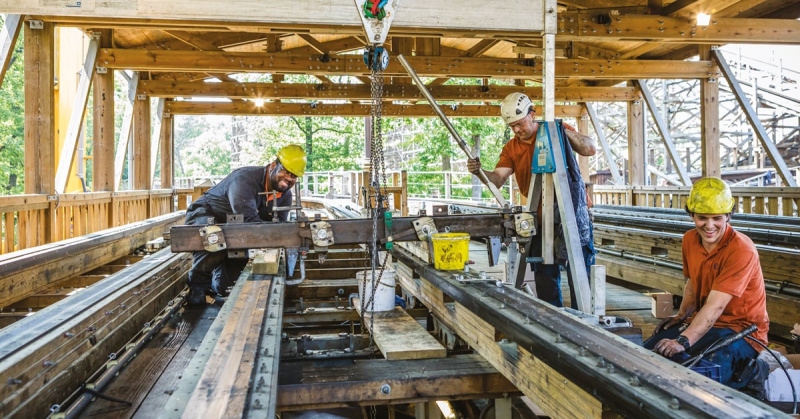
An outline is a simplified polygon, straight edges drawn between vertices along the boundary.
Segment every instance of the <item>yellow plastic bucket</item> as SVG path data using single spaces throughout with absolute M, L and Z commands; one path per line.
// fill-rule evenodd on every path
M 469 246 L 470 235 L 466 233 L 437 233 L 432 236 L 434 263 L 435 268 L 441 270 L 460 270 L 464 268 L 465 264 L 468 260 Z

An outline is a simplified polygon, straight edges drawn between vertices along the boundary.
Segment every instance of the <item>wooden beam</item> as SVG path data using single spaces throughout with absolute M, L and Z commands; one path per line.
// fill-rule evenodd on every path
M 650 15 L 620 15 L 612 16 L 609 25 L 597 22 L 596 13 L 578 12 L 568 12 L 559 14 L 559 40 L 584 41 L 592 40 L 613 41 L 631 41 L 638 40 L 654 42 L 708 44 L 749 43 L 782 44 L 800 44 L 800 22 L 792 19 L 768 19 L 724 18 L 712 17 L 711 23 L 705 27 L 697 26 L 695 20 L 686 18 Z
M 133 110 L 136 97 L 136 91 L 139 81 L 139 72 L 134 72 L 133 76 L 128 83 L 128 93 L 124 108 L 124 114 L 122 123 L 114 161 L 114 191 L 118 191 L 121 181 L 125 159 L 128 149 L 128 145 L 132 134 L 133 118 Z
M 69 278 L 85 273 L 129 254 L 152 239 L 161 237 L 165 229 L 182 222 L 183 218 L 180 214 L 173 214 L 116 228 L 100 231 L 88 236 L 83 236 L 59 242 L 48 247 L 42 246 L 5 255 L 0 260 L 0 306 L 5 307 L 9 304 L 27 297 Z
M 161 119 L 160 142 L 160 153 L 161 171 L 160 175 L 161 183 L 160 189 L 173 189 L 174 169 L 173 165 L 174 157 L 174 119 L 171 114 L 165 111 L 162 115 Z
M 688 172 L 677 152 L 674 142 L 669 131 L 669 128 L 659 112 L 654 99 L 644 80 L 637 80 L 634 85 L 640 90 L 658 130 L 668 155 L 672 161 L 678 173 L 683 185 L 690 186 L 691 182 Z
M 359 84 L 337 84 L 330 82 L 324 84 L 258 83 L 226 82 L 217 83 L 201 82 L 178 82 L 151 80 L 141 81 L 138 87 L 138 94 L 144 94 L 154 97 L 225 97 L 231 99 L 281 99 L 336 100 L 371 100 L 371 89 L 369 85 Z M 524 92 L 534 101 L 542 100 L 542 86 L 534 87 L 465 85 L 449 86 L 433 86 L 427 85 L 432 95 L 439 101 L 459 101 L 464 102 L 499 101 L 512 92 Z M 555 97 L 557 101 L 581 102 L 628 101 L 638 97 L 633 87 L 555 87 Z M 386 84 L 384 88 L 384 99 L 392 101 L 403 100 L 425 100 L 415 85 L 408 84 Z
M 645 152 L 646 148 L 644 130 L 643 100 L 641 99 L 628 102 L 627 124 L 628 142 L 628 185 L 643 185 L 645 180 Z
M 25 145 L 25 194 L 53 194 L 55 190 L 55 146 L 56 142 L 55 131 L 54 76 L 54 24 L 45 22 L 42 29 L 31 29 L 30 24 L 26 24 L 24 30 L 24 48 L 25 72 L 24 76 L 25 106 L 25 125 L 24 129 Z
M 6 72 L 10 64 L 14 49 L 22 26 L 21 21 L 21 15 L 9 14 L 6 17 L 2 27 L 0 30 L 0 85 L 1 87 Z
M 300 8 L 297 3 L 290 0 L 275 0 L 267 7 L 257 0 L 240 0 L 233 5 L 210 0 L 194 1 L 185 0 L 177 1 L 140 0 L 135 3 L 93 3 L 77 8 L 64 7 L 65 3 L 41 3 L 37 0 L 1 0 L 0 8 L 8 13 L 23 13 L 47 16 L 72 16 L 86 20 L 93 18 L 132 19 L 153 24 L 164 24 L 171 20 L 197 22 L 194 24 L 211 24 L 222 27 L 251 27 L 268 29 L 321 27 L 362 32 L 360 23 L 355 15 L 356 11 L 352 2 L 333 2 L 315 7 Z M 461 0 L 459 13 L 454 14 L 451 5 L 423 0 L 409 0 L 404 2 L 392 25 L 392 34 L 405 30 L 415 32 L 425 32 L 437 35 L 443 31 L 459 31 L 466 34 L 478 32 L 491 33 L 518 32 L 529 33 L 541 30 L 541 5 L 524 0 L 512 0 L 504 6 L 516 13 L 499 14 L 483 0 Z M 298 23 L 298 14 L 302 14 L 302 23 Z
M 95 72 L 93 84 L 93 122 L 92 175 L 93 191 L 114 191 L 114 157 L 115 135 L 115 90 L 114 86 L 115 78 L 115 71 L 106 69 L 105 72 Z M 104 29 L 100 34 L 99 47 L 111 47 L 113 31 Z
M 735 76 L 729 67 L 721 51 L 714 49 L 711 54 L 727 80 L 737 100 L 760 141 L 762 146 L 766 150 L 778 173 L 785 185 L 792 187 L 796 187 L 797 183 L 795 179 L 791 174 L 784 160 L 775 144 L 768 136 L 759 118 L 742 89 Z
M 329 55 L 329 62 L 321 62 L 322 55 L 309 55 L 217 52 L 101 49 L 98 59 L 109 67 L 143 71 L 189 71 L 240 72 L 294 73 L 331 75 L 368 76 L 369 72 L 361 57 L 353 55 Z M 719 76 L 708 61 L 610 60 L 557 60 L 555 68 L 558 78 L 598 79 L 663 78 L 706 78 Z M 542 62 L 523 59 L 479 58 L 418 56 L 406 58 L 419 76 L 432 77 L 472 77 L 507 78 L 541 80 Z M 391 60 L 384 76 L 406 76 L 406 73 L 397 60 Z
M 721 177 L 720 149 L 719 86 L 716 78 L 712 79 L 700 79 L 700 88 L 701 122 L 700 126 L 701 134 L 701 163 L 702 168 L 701 172 L 703 177 Z M 699 49 L 701 59 L 710 59 L 710 46 L 705 45 L 701 45 Z
M 246 115 L 299 116 L 369 116 L 371 112 L 371 104 L 332 104 L 266 103 L 260 107 L 256 106 L 253 102 L 197 102 L 181 101 L 169 103 L 166 107 L 171 114 L 192 115 Z M 444 113 L 450 117 L 499 117 L 499 106 L 475 105 L 464 105 L 455 107 L 443 106 Z M 431 117 L 436 116 L 428 104 L 422 105 L 384 105 L 383 114 L 387 117 Z M 556 117 L 579 117 L 581 109 L 580 105 L 558 105 L 556 109 Z M 542 110 L 537 105 L 537 113 Z
M 378 359 L 358 359 L 346 365 L 321 365 L 308 361 L 285 364 L 279 369 L 278 410 L 305 410 L 313 408 L 360 405 L 377 405 L 416 402 L 423 400 L 453 400 L 483 398 L 518 392 L 516 388 L 481 356 L 476 354 L 450 356 L 443 359 L 430 360 L 390 361 Z M 392 391 L 385 395 L 378 390 L 385 384 L 389 385 Z
M 83 67 L 81 69 L 78 87 L 73 104 L 68 127 L 60 157 L 55 182 L 55 188 L 58 193 L 63 193 L 68 181 L 68 177 L 72 169 L 75 158 L 75 154 L 80 135 L 83 128 L 83 122 L 94 72 L 96 59 L 98 48 L 98 40 L 92 39 L 89 44 Z
M 150 158 L 150 177 L 151 185 L 146 189 L 154 189 L 155 176 L 158 157 L 158 154 L 161 149 L 160 143 L 161 141 L 162 128 L 165 98 L 158 98 L 155 114 L 156 117 L 155 124 L 151 129 L 152 135 L 151 133 Z
M 361 313 L 361 301 L 355 297 L 352 303 L 363 319 L 364 323 L 372 333 L 372 337 L 386 360 L 398 360 L 444 358 L 447 356 L 447 350 L 436 339 L 402 308 L 396 306 L 390 311 L 370 313 Z
M 149 190 L 151 187 L 151 140 L 151 106 L 149 96 L 142 99 L 138 98 L 134 101 L 133 112 L 133 167 L 129 167 L 128 173 L 129 179 L 133 179 L 132 184 L 133 189 L 138 190 Z
M 320 42 L 311 35 L 309 34 L 301 34 L 303 33 L 297 35 L 302 39 L 312 48 L 316 51 L 321 54 L 330 54 L 330 50 L 327 48 Z

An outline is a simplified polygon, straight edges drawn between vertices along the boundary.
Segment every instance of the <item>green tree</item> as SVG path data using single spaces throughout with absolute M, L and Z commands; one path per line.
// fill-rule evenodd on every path
M 24 192 L 24 90 L 23 45 L 22 34 L 20 34 L 11 59 L 10 64 L 0 89 L 0 195 L 9 195 L 20 194 Z M 0 15 L 0 27 L 3 23 L 3 19 Z

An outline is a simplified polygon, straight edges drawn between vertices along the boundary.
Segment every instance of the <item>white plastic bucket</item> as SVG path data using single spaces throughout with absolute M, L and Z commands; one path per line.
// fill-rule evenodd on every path
M 359 297 L 367 312 L 380 312 L 393 310 L 395 303 L 395 285 L 396 287 L 395 272 L 393 269 L 385 269 L 382 275 L 380 275 L 380 270 L 376 268 L 375 275 L 375 279 L 378 283 L 375 289 L 375 296 L 370 303 L 373 289 L 372 274 L 371 270 L 360 271 L 355 274 L 358 281 Z M 381 279 L 378 281 L 379 275 Z

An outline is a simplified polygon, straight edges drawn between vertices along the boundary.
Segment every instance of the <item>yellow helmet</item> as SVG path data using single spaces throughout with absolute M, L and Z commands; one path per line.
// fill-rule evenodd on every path
M 690 193 L 687 204 L 687 209 L 689 212 L 703 214 L 726 214 L 732 211 L 734 204 L 734 200 L 730 189 L 726 183 L 718 178 L 709 177 L 699 179 L 693 186 Z
M 279 150 L 276 157 L 286 170 L 297 176 L 303 176 L 305 170 L 307 159 L 305 151 L 301 146 L 294 144 L 285 146 Z

